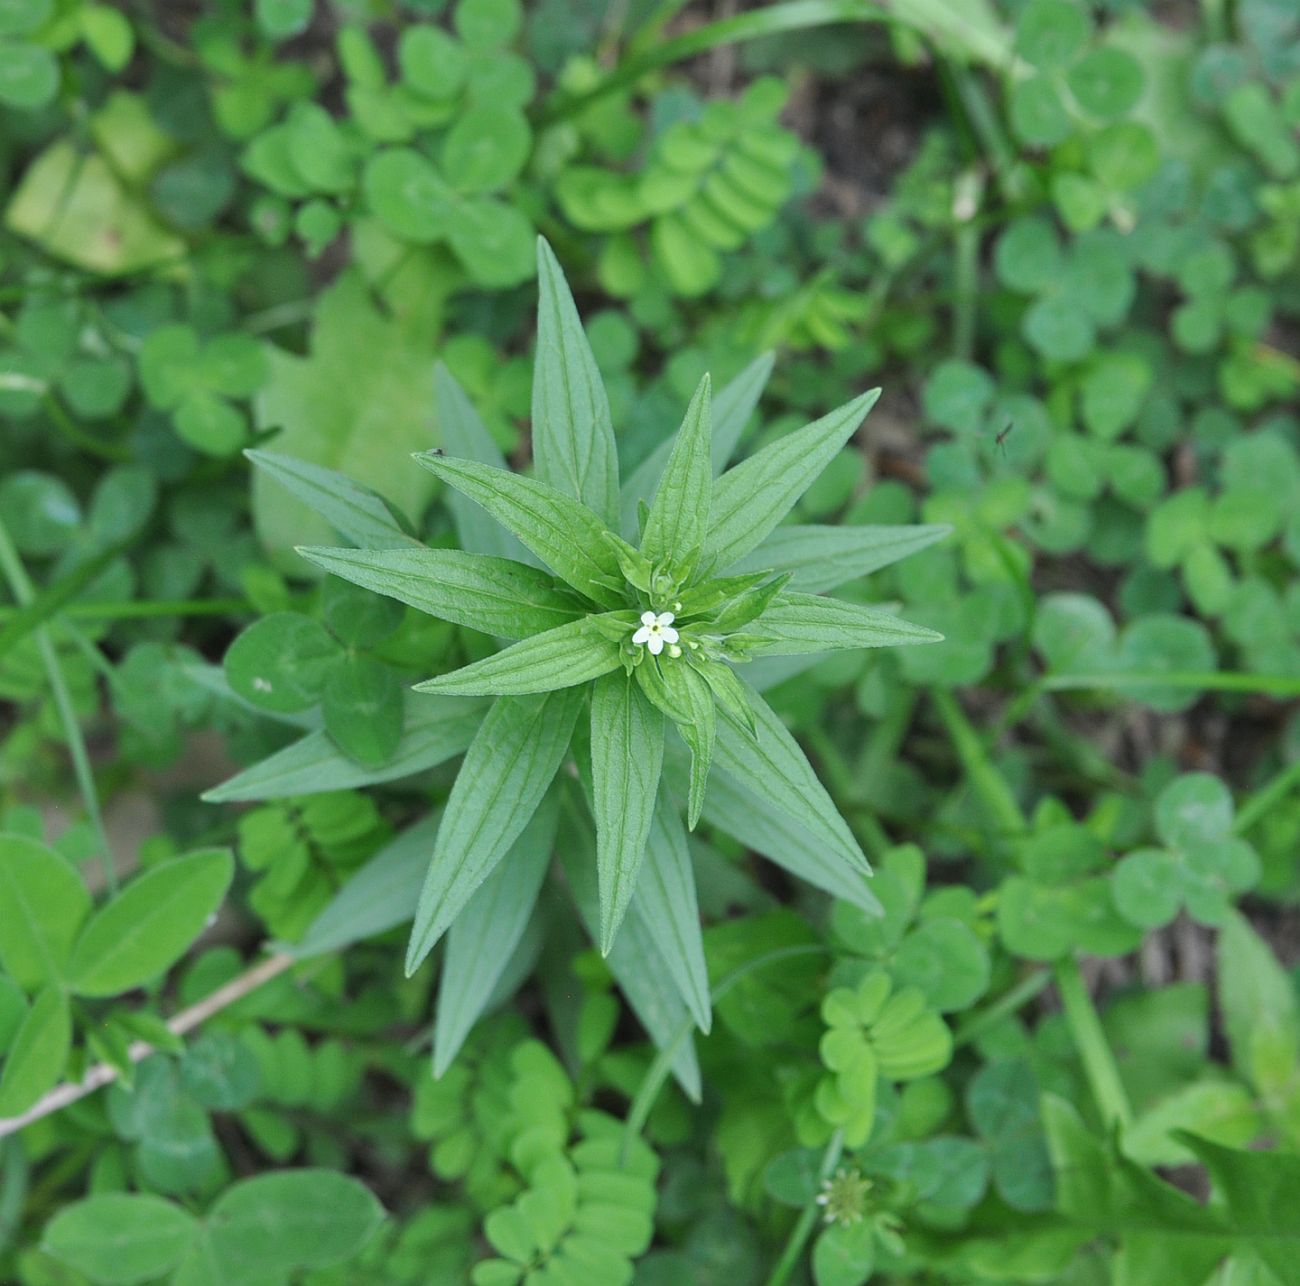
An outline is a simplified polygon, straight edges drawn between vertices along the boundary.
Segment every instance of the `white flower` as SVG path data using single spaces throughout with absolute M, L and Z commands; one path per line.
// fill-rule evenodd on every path
M 678 631 L 671 626 L 676 616 L 671 612 L 665 612 L 657 615 L 651 611 L 646 611 L 641 616 L 641 627 L 635 631 L 632 640 L 634 644 L 647 646 L 652 655 L 658 655 L 663 652 L 665 645 L 670 645 L 670 655 L 680 655 L 680 649 L 676 647 L 679 636 Z

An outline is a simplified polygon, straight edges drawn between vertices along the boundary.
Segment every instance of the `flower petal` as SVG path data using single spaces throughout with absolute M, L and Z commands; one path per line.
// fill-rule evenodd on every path
M 644 625 L 633 634 L 632 641 L 635 644 L 645 644 L 651 637 L 650 629 Z
M 659 615 L 656 622 L 661 626 L 671 626 L 676 618 L 673 612 L 664 612 Z
M 657 656 L 663 651 L 664 645 L 663 638 L 656 634 L 651 636 L 647 644 L 649 650 L 652 654 Z
M 648 610 L 641 614 L 640 619 L 643 625 L 650 626 L 656 624 L 656 614 Z
M 679 638 L 679 632 L 671 626 L 664 626 L 661 630 L 661 636 L 667 643 L 676 644 Z

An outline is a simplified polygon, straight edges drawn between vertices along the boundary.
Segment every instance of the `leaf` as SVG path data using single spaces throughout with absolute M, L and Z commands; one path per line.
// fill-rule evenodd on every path
M 472 461 L 433 454 L 416 456 L 419 463 L 475 502 L 515 535 L 565 582 L 604 607 L 622 606 L 623 575 L 613 548 L 605 541 L 603 525 L 590 510 L 543 482 Z
M 531 566 L 501 558 L 448 549 L 358 550 L 301 547 L 298 552 L 325 570 L 378 593 L 385 594 L 431 615 L 502 638 L 519 639 L 574 621 L 582 612 L 546 572 Z
M 280 430 L 274 444 L 276 453 L 333 470 L 378 493 L 417 522 L 433 490 L 432 482 L 418 471 L 401 466 L 405 454 L 430 446 L 431 381 L 433 364 L 427 344 L 415 328 L 389 319 L 375 306 L 360 272 L 349 268 L 320 296 L 315 309 L 308 357 L 302 357 L 274 347 L 268 348 L 269 378 L 255 399 L 258 427 Z M 285 554 L 297 544 L 332 544 L 331 521 L 300 501 L 288 501 L 269 473 L 258 472 L 253 478 L 252 501 L 255 527 L 266 547 Z
M 178 1205 L 155 1195 L 105 1192 L 65 1207 L 45 1226 L 40 1249 L 102 1286 L 129 1286 L 161 1278 L 177 1266 L 199 1231 L 195 1219 Z
M 674 806 L 661 789 L 647 840 L 645 861 L 628 912 L 641 921 L 649 938 L 659 944 L 670 976 L 700 1030 L 707 1034 L 711 1027 L 711 1001 L 696 892 L 686 834 Z
M 212 848 L 174 858 L 144 872 L 91 918 L 74 945 L 69 981 L 74 993 L 92 997 L 113 995 L 134 988 L 156 977 L 175 963 L 199 935 L 221 903 L 233 875 L 233 860 L 229 850 Z
M 439 361 L 434 372 L 435 400 L 443 444 L 448 454 L 502 469 L 507 469 L 507 462 L 464 390 L 445 365 Z M 461 547 L 471 553 L 491 555 L 522 562 L 531 560 L 532 556 L 514 535 L 503 528 L 470 499 L 454 490 L 448 494 L 447 499 Z M 422 30 L 432 31 L 436 28 L 410 28 L 407 32 Z
M 405 963 L 408 976 L 418 967 L 476 890 L 497 865 L 532 817 L 563 759 L 585 694 L 580 688 L 567 688 L 540 697 L 502 698 L 493 705 L 469 749 L 447 803 L 420 898 Z
M 876 1257 L 874 1224 L 868 1220 L 852 1224 L 836 1224 L 823 1230 L 813 1247 L 812 1266 L 815 1286 L 861 1286 L 872 1276 Z
M 251 705 L 280 713 L 292 713 L 316 704 L 321 698 L 330 666 L 342 655 L 339 645 L 319 622 L 298 612 L 274 612 L 254 622 L 239 634 L 226 652 L 223 665 L 232 689 Z
M 470 1031 L 484 1011 L 527 926 L 551 858 L 558 819 L 558 798 L 547 796 L 506 855 L 471 898 L 449 929 L 440 978 L 434 1030 L 433 1075 L 440 1078 L 450 1067 Z
M 912 624 L 884 611 L 836 599 L 786 590 L 781 593 L 746 631 L 757 638 L 746 646 L 752 656 L 788 655 L 843 649 L 895 646 L 943 641 L 943 636 L 925 627 Z
M 790 588 L 808 593 L 823 593 L 860 578 L 922 550 L 950 534 L 953 528 L 943 524 L 923 525 L 804 526 L 792 525 L 778 527 L 756 548 L 739 560 L 732 570 L 738 573 L 769 571 L 793 573 Z
M 702 546 L 708 529 L 712 490 L 710 384 L 709 376 L 705 375 L 693 395 L 654 498 L 641 545 L 641 553 L 654 564 L 665 559 L 683 560 Z
M 428 864 L 428 853 L 435 842 L 441 815 L 441 809 L 401 832 L 348 879 L 311 924 L 299 942 L 288 948 L 298 958 L 307 958 L 335 951 L 392 929 L 413 919 Z
M 62 1076 L 71 1048 L 71 1019 L 66 994 L 56 986 L 50 985 L 37 996 L 19 1028 L 5 1059 L 0 1082 L 0 1118 L 19 1116 L 32 1107 Z
M 346 789 L 397 780 L 426 770 L 462 753 L 469 746 L 483 718 L 483 706 L 455 699 L 410 694 L 407 698 L 406 729 L 392 757 L 380 768 L 368 768 L 347 757 L 324 731 L 315 731 L 203 793 L 202 800 L 212 803 L 268 799 Z
M 348 1258 L 365 1246 L 384 1219 L 383 1207 L 360 1181 L 325 1169 L 302 1169 L 263 1174 L 236 1184 L 219 1197 L 204 1220 L 213 1258 L 227 1281 L 258 1281 L 306 1269 L 325 1267 Z
M 1219 999 L 1233 1066 L 1266 1100 L 1278 1105 L 1300 1097 L 1300 1005 L 1291 979 L 1270 948 L 1242 915 L 1233 911 L 1220 931 L 1217 946 Z M 1300 1126 L 1300 1113 L 1293 1108 L 1292 1113 Z
M 670 972 L 663 950 L 639 916 L 628 917 L 605 962 L 625 998 L 658 1050 L 674 1047 L 671 1065 L 675 1077 L 692 1102 L 700 1102 L 701 1076 L 694 1046 L 689 1035 L 691 1017 Z M 587 809 L 576 807 L 571 799 L 563 811 L 564 829 L 557 851 L 581 918 L 592 940 L 597 940 L 601 921 L 595 857 L 596 841 Z
M 367 767 L 384 765 L 399 746 L 403 730 L 403 699 L 402 684 L 393 670 L 368 655 L 349 653 L 332 667 L 324 690 L 322 707 L 326 732 L 347 754 Z
M 402 549 L 420 545 L 415 537 L 407 533 L 389 505 L 378 493 L 331 469 L 265 449 L 248 449 L 243 453 L 260 471 L 281 484 L 342 536 L 358 547 L 374 549 Z
M 765 387 L 774 363 L 774 354 L 766 353 L 756 359 L 718 392 L 712 401 L 711 463 L 713 477 L 720 472 L 732 455 Z M 648 504 L 662 475 L 676 440 L 668 437 L 633 472 L 622 488 L 620 531 L 634 533 L 637 527 L 637 511 L 642 500 Z
M 621 648 L 608 638 L 602 623 L 609 618 L 585 616 L 516 643 L 491 656 L 415 685 L 414 691 L 464 696 L 493 695 L 526 695 L 584 684 L 622 666 Z
M 42 985 L 61 980 L 74 941 L 92 902 L 75 869 L 62 855 L 31 838 L 15 834 L 0 834 L 0 963 L 24 991 L 32 992 Z
M 716 571 L 726 571 L 766 537 L 855 432 L 880 395 L 878 389 L 865 394 L 819 420 L 776 441 L 721 476 L 714 489 L 712 515 L 704 556 Z
M 726 771 L 719 762 L 714 767 L 703 812 L 704 819 L 798 877 L 857 906 L 872 915 L 881 915 L 881 908 L 865 877 L 829 852 L 824 839 L 794 819 L 787 810 L 777 804 L 767 792 Z M 722 733 L 730 733 L 729 720 L 721 724 Z
M 869 876 L 871 869 L 854 836 L 785 724 L 757 692 L 745 685 L 755 719 L 756 735 L 752 736 L 727 717 L 719 727 L 715 755 L 717 766 L 736 777 L 817 838 L 823 856 L 850 870 Z
M 593 814 L 597 825 L 597 864 L 600 905 L 600 950 L 605 956 L 609 951 L 633 894 L 645 851 L 662 769 L 664 738 L 664 717 L 643 694 L 639 684 L 629 675 L 617 673 L 604 676 L 593 688 L 591 706 L 591 734 Z
M 695 830 L 703 806 L 716 738 L 716 709 L 714 691 L 703 674 L 720 663 L 707 663 L 698 670 L 693 664 L 681 665 L 669 664 L 661 666 L 665 686 L 675 708 L 679 709 L 684 718 L 677 718 L 676 727 L 691 751 L 691 760 L 687 815 L 689 829 Z
M 610 525 L 618 519 L 618 460 L 608 400 L 599 370 L 560 266 L 546 240 L 539 237 L 537 247 L 539 297 L 532 411 L 533 448 L 538 478 L 585 505 Z

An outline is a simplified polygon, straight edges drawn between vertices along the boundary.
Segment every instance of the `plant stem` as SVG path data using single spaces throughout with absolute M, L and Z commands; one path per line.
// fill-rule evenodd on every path
M 296 963 L 294 956 L 277 953 L 260 962 L 195 1004 L 182 1011 L 168 1022 L 167 1027 L 174 1035 L 182 1036 L 279 975 Z M 118 1078 L 118 1069 L 106 1063 L 100 1063 L 90 1068 L 80 1081 L 64 1083 L 45 1095 L 27 1112 L 17 1117 L 0 1120 L 0 1139 L 77 1101 Z M 149 1042 L 137 1041 L 129 1047 L 129 1056 L 131 1063 L 138 1063 L 157 1051 Z
M 818 1215 L 818 1206 L 811 1200 L 805 1207 L 790 1234 L 779 1260 L 767 1280 L 766 1286 L 784 1286 L 803 1252 L 804 1247 L 815 1226 Z M 837 1129 L 830 1140 L 824 1153 L 818 1173 L 819 1182 L 829 1178 L 838 1163 L 843 1151 L 843 1131 Z
M 987 1030 L 1017 1011 L 1043 991 L 1052 982 L 1052 974 L 1047 968 L 1040 968 L 1031 973 L 982 1010 L 971 1014 L 958 1027 L 954 1035 L 954 1046 L 959 1048 L 971 1043 Z
M 969 721 L 956 698 L 950 691 L 936 688 L 930 692 L 931 701 L 947 731 L 970 784 L 982 802 L 986 812 L 1003 839 L 1018 837 L 1027 830 L 1027 821 L 1009 785 L 993 763 L 979 735 Z
M 168 599 L 121 602 L 76 602 L 67 604 L 62 614 L 72 619 L 94 622 L 149 618 L 165 618 L 231 615 L 252 612 L 255 606 L 247 600 L 236 598 L 215 598 L 211 599 Z M 19 617 L 20 609 L 0 606 L 0 625 Z
M 1110 1047 L 1094 1004 L 1084 982 L 1077 960 L 1072 956 L 1056 961 L 1053 972 L 1068 1028 L 1079 1054 L 1092 1095 L 1107 1129 L 1117 1124 L 1125 1128 L 1132 1122 L 1132 1110 Z
M 1169 672 L 1088 673 L 1048 675 L 1039 681 L 1041 689 L 1047 691 L 1100 690 L 1141 686 L 1197 689 L 1258 694 L 1284 699 L 1300 697 L 1300 678 L 1282 675 L 1258 675 L 1241 672 L 1203 672 L 1173 671 Z
M 47 629 L 43 626 L 36 629 L 35 638 L 63 729 L 76 779 L 86 810 L 101 845 L 101 861 L 108 890 L 112 894 L 117 891 L 118 884 L 115 864 L 81 727 L 61 665 Z M 0 519 L 0 569 L 20 607 L 30 606 L 35 597 L 35 592 L 6 528 Z
M 1241 835 L 1246 833 L 1300 784 L 1300 760 L 1297 760 L 1274 776 L 1266 785 L 1246 798 L 1236 812 L 1233 829 L 1235 834 Z

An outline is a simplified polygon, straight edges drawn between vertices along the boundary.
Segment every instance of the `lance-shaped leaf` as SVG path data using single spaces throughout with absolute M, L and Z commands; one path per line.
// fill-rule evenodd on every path
M 653 563 L 669 557 L 680 560 L 701 547 L 708 529 L 712 484 L 710 449 L 711 430 L 710 377 L 705 375 L 696 390 L 677 435 L 673 449 L 655 495 L 641 544 L 641 553 Z
M 913 624 L 882 610 L 840 600 L 805 593 L 785 591 L 772 602 L 758 619 L 746 628 L 747 650 L 751 656 L 792 655 L 814 652 L 940 642 L 943 636 L 925 627 Z
M 475 892 L 512 845 L 535 812 L 564 757 L 584 695 L 582 688 L 568 688 L 539 697 L 504 698 L 494 704 L 468 751 L 448 800 L 418 906 L 405 964 L 408 975 L 416 969 Z
M 261 471 L 278 482 L 330 524 L 341 536 L 359 546 L 392 549 L 417 546 L 420 542 L 406 530 L 388 502 L 372 490 L 340 473 L 316 464 L 262 449 L 248 449 L 244 453 Z
M 397 780 L 434 767 L 467 750 L 485 714 L 482 704 L 408 693 L 405 731 L 390 760 L 376 768 L 367 768 L 348 757 L 324 731 L 315 731 L 202 794 L 205 803 L 260 800 L 346 789 Z
M 606 958 L 606 964 L 636 1016 L 659 1050 L 674 1049 L 671 1066 L 675 1077 L 691 1101 L 700 1101 L 701 1075 L 693 1043 L 689 1036 L 690 1015 L 673 979 L 664 953 L 671 947 L 658 942 L 639 917 L 630 917 Z M 562 811 L 563 830 L 557 850 L 580 916 L 589 934 L 596 939 L 599 927 L 599 898 L 596 875 L 595 842 L 588 810 L 575 805 L 570 795 Z
M 597 861 L 600 908 L 600 950 L 607 956 L 634 891 L 644 856 L 662 768 L 665 728 L 664 716 L 645 696 L 636 680 L 622 672 L 605 676 L 593 687 L 591 711 L 592 802 L 597 828 Z
M 746 425 L 755 408 L 772 370 L 774 355 L 765 352 L 719 391 L 712 401 L 711 463 L 713 477 L 720 473 L 734 452 Z M 675 444 L 674 439 L 670 438 L 660 444 L 635 471 L 623 486 L 621 503 L 622 511 L 620 529 L 625 532 L 635 532 L 638 507 L 642 501 L 649 503 Z
M 450 455 L 477 461 L 488 466 L 507 469 L 507 462 L 464 390 L 444 364 L 439 361 L 434 370 L 435 404 L 443 446 Z M 454 491 L 447 498 L 461 547 L 468 552 L 498 556 L 518 561 L 531 561 L 532 557 L 512 533 L 504 529 L 478 506 L 466 497 Z
M 539 478 L 584 504 L 610 524 L 618 520 L 618 459 L 609 405 L 604 385 L 564 275 L 549 245 L 539 237 L 538 246 L 539 303 L 532 408 L 533 453 Z
M 605 675 L 622 665 L 620 647 L 608 637 L 608 618 L 583 617 L 515 643 L 493 655 L 459 669 L 414 685 L 416 691 L 465 696 L 494 695 L 526 695 L 571 687 Z
M 417 455 L 416 460 L 461 493 L 473 500 L 516 536 L 561 579 L 599 604 L 611 607 L 622 604 L 622 573 L 615 551 L 602 534 L 607 530 L 591 510 L 544 482 L 470 460 L 428 453 Z
M 735 572 L 779 571 L 792 573 L 791 588 L 808 593 L 823 593 L 873 572 L 920 551 L 951 533 L 952 528 L 944 524 L 847 526 L 793 525 L 777 527 L 762 543 L 735 564 Z
M 686 836 L 676 808 L 661 788 L 647 842 L 645 862 L 629 910 L 629 917 L 641 921 L 649 937 L 660 945 L 670 975 L 700 1029 L 707 1034 L 711 1026 L 710 994 L 693 870 Z
M 503 860 L 479 888 L 450 928 L 440 976 L 434 1032 L 433 1074 L 440 1078 L 452 1063 L 470 1031 L 485 1010 L 527 926 L 550 861 L 558 819 L 558 797 L 553 791 L 543 802 Z
M 756 547 L 776 526 L 857 429 L 881 391 L 872 390 L 821 419 L 774 442 L 724 474 L 714 487 L 710 529 L 705 548 L 704 564 L 719 572 L 729 570 L 734 562 Z
M 765 794 L 719 767 L 714 768 L 702 815 L 706 821 L 804 881 L 878 916 L 882 910 L 864 875 L 829 852 L 822 838 L 796 821 Z M 671 776 L 674 782 L 685 779 L 685 764 L 673 762 Z
M 691 763 L 688 802 L 688 827 L 694 830 L 699 818 L 704 799 L 716 736 L 716 710 L 714 694 L 704 676 L 691 664 L 674 664 L 670 662 L 661 667 L 665 687 L 671 696 L 673 709 L 686 717 L 677 717 L 676 726 L 691 751 Z
M 719 728 L 715 750 L 715 763 L 807 830 L 822 849 L 825 857 L 841 864 L 846 870 L 870 875 L 870 866 L 857 841 L 786 725 L 756 691 L 745 685 L 757 729 L 754 736 L 726 717 Z
M 507 559 L 449 549 L 360 550 L 304 547 L 297 552 L 320 567 L 355 584 L 396 599 L 430 615 L 501 638 L 520 639 L 568 623 L 582 614 L 569 595 L 559 589 L 548 572 Z
M 0 1119 L 21 1115 L 55 1084 L 63 1074 L 70 1050 L 72 1033 L 71 1016 L 66 993 L 55 984 L 40 992 L 21 1023 L 7 1052 L 0 1075 Z

